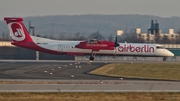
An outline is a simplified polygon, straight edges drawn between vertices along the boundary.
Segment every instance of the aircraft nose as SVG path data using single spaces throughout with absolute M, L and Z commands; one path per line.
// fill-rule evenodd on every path
M 174 54 L 173 53 L 169 51 L 168 54 L 168 56 L 174 56 Z

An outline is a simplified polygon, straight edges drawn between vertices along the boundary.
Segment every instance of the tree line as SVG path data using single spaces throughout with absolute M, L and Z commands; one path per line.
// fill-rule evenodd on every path
M 109 36 L 105 35 L 99 31 L 95 31 L 97 32 L 90 33 L 89 35 L 83 35 L 79 32 L 70 35 L 70 34 L 63 32 L 60 33 L 56 35 L 52 34 L 48 35 L 43 35 L 45 36 L 39 35 L 38 34 L 35 36 L 40 37 L 47 38 L 55 40 L 84 40 L 95 39 L 111 41 L 115 41 L 116 34 L 111 34 L 107 35 Z M 118 42 L 122 42 L 135 43 L 147 43 L 148 41 L 137 37 L 137 35 L 134 31 L 130 31 L 128 32 L 123 32 L 125 33 L 120 36 L 116 36 L 118 37 Z M 162 36 L 159 34 L 155 34 L 154 40 L 153 43 L 162 44 L 178 44 L 180 43 L 180 30 L 176 33 L 179 34 L 178 36 L 173 36 L 176 38 L 169 39 L 166 35 Z M 2 32 L 0 36 L 0 41 L 11 41 L 11 36 L 10 38 L 9 33 Z

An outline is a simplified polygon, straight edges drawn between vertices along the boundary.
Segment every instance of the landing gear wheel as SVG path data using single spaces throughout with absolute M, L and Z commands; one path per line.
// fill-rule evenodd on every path
M 92 56 L 90 56 L 89 60 L 92 61 L 94 60 L 94 57 Z
M 166 61 L 166 57 L 165 58 L 164 56 L 163 61 Z

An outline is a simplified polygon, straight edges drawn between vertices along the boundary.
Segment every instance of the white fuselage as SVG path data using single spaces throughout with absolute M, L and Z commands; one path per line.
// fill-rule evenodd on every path
M 166 49 L 162 46 L 158 44 L 154 44 L 138 43 L 118 43 L 121 45 L 112 50 L 104 50 L 94 51 L 94 53 L 98 54 L 115 55 L 133 56 L 151 56 L 163 57 L 174 56 L 174 54 L 170 52 L 170 51 Z M 32 39 L 35 44 L 40 47 L 44 49 L 60 52 L 58 53 L 78 53 L 91 54 L 92 50 L 90 49 L 84 49 L 76 48 L 74 47 L 82 41 L 63 41 L 47 39 L 38 37 L 31 36 Z

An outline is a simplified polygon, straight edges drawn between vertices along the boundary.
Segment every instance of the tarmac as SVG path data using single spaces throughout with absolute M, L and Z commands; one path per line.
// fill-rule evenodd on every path
M 180 82 L 178 81 L 169 81 L 157 80 L 141 79 L 133 78 L 109 77 L 105 76 L 93 75 L 89 74 L 88 72 L 100 67 L 106 64 L 111 63 L 110 61 L 106 62 L 107 61 L 97 61 L 90 64 L 88 62 L 84 61 L 73 61 L 41 60 L 37 61 L 33 60 L 0 60 L 0 81 L 20 81 L 39 82 L 43 81 L 50 82 L 57 82 L 59 83 L 51 84 L 0 84 L 0 92 L 180 92 Z M 132 63 L 132 61 L 121 61 L 122 64 L 123 63 Z

